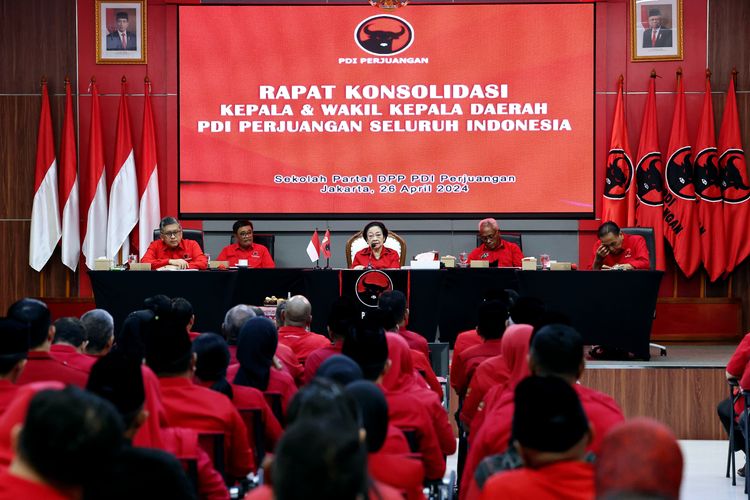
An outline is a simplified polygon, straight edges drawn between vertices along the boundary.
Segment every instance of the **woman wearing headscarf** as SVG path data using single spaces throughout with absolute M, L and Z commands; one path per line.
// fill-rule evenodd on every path
M 274 364 L 274 356 L 278 342 L 278 335 L 275 324 L 267 318 L 254 317 L 247 321 L 240 330 L 237 343 L 237 359 L 239 363 L 233 371 L 228 371 L 227 378 L 238 386 L 252 387 L 264 393 L 267 399 L 279 397 L 282 411 L 285 415 L 290 400 L 297 390 L 293 379 L 288 373 L 276 368 Z

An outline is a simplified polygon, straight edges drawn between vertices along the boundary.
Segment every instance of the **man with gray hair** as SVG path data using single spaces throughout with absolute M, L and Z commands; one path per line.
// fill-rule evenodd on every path
M 301 295 L 295 295 L 286 301 L 286 307 L 281 316 L 283 320 L 283 326 L 279 328 L 278 332 L 279 336 L 279 342 L 291 348 L 294 352 L 302 365 L 304 365 L 308 355 L 317 349 L 330 345 L 330 340 L 323 336 L 310 331 L 309 328 L 312 320 L 311 305 L 308 299 Z
M 166 216 L 160 222 L 160 239 L 152 242 L 140 262 L 151 264 L 152 269 L 157 269 L 169 265 L 179 269 L 206 269 L 208 265 L 207 258 L 196 241 L 184 239 L 182 227 L 174 217 Z
M 94 309 L 85 313 L 81 317 L 81 321 L 85 334 L 86 342 L 84 353 L 90 356 L 97 358 L 104 356 L 110 351 L 114 342 L 114 324 L 113 317 L 106 310 L 100 309 Z
M 489 261 L 491 267 L 521 267 L 521 261 L 523 258 L 523 254 L 520 248 L 516 244 L 501 239 L 500 234 L 500 229 L 497 221 L 493 218 L 486 218 L 478 223 L 479 238 L 484 242 L 469 254 L 468 261 L 479 260 Z

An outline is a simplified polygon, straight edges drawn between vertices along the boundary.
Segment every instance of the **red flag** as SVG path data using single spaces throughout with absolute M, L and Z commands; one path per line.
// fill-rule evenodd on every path
M 129 253 L 129 236 L 138 221 L 139 209 L 138 186 L 136 176 L 135 160 L 125 91 L 126 85 L 124 76 L 121 83 L 121 95 L 119 104 L 115 146 L 114 164 L 113 174 L 114 178 L 110 191 L 107 243 L 107 256 L 111 259 L 115 259 L 120 248 L 126 260 Z
M 676 262 L 685 275 L 689 277 L 698 269 L 701 261 L 697 214 L 695 208 L 695 189 L 693 183 L 693 168 L 691 158 L 691 147 L 688 139 L 685 106 L 685 97 L 681 69 L 677 73 L 677 92 L 665 170 L 664 221 L 664 233 L 673 250 Z
M 647 99 L 645 107 L 637 155 L 636 172 L 636 190 L 637 194 L 636 213 L 636 225 L 640 227 L 653 227 L 655 237 L 656 269 L 665 271 L 665 263 L 663 229 L 663 169 L 662 156 L 659 148 L 655 88 L 656 73 L 652 72 Z
M 89 269 L 93 269 L 95 260 L 106 255 L 107 221 L 108 210 L 106 184 L 106 173 L 103 150 L 99 97 L 95 82 L 92 77 L 91 84 L 92 101 L 88 159 L 88 163 L 82 171 L 81 180 L 81 212 L 86 215 L 86 221 L 82 251 L 85 257 L 86 264 Z
M 54 149 L 54 143 L 48 92 L 46 80 L 42 80 L 42 99 L 39 126 L 36 157 L 34 194 L 32 207 L 29 256 L 29 264 L 35 271 L 41 271 L 48 261 L 61 237 L 61 228 L 59 211 L 57 165 Z
M 698 209 L 699 231 L 703 264 L 711 281 L 718 279 L 726 271 L 726 253 L 721 184 L 718 156 L 716 145 L 713 109 L 711 96 L 710 73 L 707 69 L 703 108 L 694 149 L 695 153 L 694 170 L 694 184 L 698 202 Z
M 720 164 L 722 171 L 722 184 L 724 204 L 724 216 L 727 247 L 727 273 L 732 272 L 750 253 L 750 239 L 747 235 L 747 228 L 750 223 L 750 182 L 748 178 L 746 160 L 742 143 L 736 99 L 734 78 L 737 72 L 733 70 L 733 76 L 730 80 L 718 143 L 720 155 Z
M 66 103 L 60 152 L 61 156 L 60 167 L 59 192 L 62 217 L 62 262 L 74 272 L 77 268 L 80 258 L 79 201 L 79 192 L 77 168 L 77 161 L 76 142 L 74 126 L 73 106 L 70 83 L 67 77 L 65 81 L 66 91 Z
M 311 238 L 311 240 L 308 244 L 306 251 L 311 261 L 316 261 L 319 259 L 320 243 L 318 233 L 316 229 Z
M 327 229 L 322 240 L 320 248 L 322 256 L 326 258 L 330 258 L 331 254 L 330 249 L 330 231 L 331 230 Z
M 601 219 L 605 221 L 612 221 L 622 227 L 634 225 L 635 211 L 635 193 L 632 187 L 634 170 L 629 146 L 623 99 L 623 79 L 621 75 L 618 84 L 618 93 L 615 107 L 610 145 L 607 161 Z
M 136 235 L 140 258 L 144 255 L 152 238 L 153 230 L 158 228 L 161 216 L 155 132 L 150 94 L 150 82 L 146 76 L 144 96 L 144 103 L 143 126 L 141 145 L 140 160 L 137 165 L 138 189 L 140 203 L 138 229 Z

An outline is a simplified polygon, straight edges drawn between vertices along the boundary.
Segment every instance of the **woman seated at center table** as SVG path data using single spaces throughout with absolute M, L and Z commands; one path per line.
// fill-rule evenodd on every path
M 356 253 L 352 262 L 352 269 L 375 269 L 400 268 L 400 258 L 398 252 L 392 249 L 385 247 L 384 244 L 388 236 L 388 230 L 382 222 L 374 221 L 367 224 L 362 231 L 362 235 L 368 246 Z

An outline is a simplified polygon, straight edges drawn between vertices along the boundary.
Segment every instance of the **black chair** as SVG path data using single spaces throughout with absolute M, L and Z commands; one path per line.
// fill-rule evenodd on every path
M 649 254 L 649 258 L 650 270 L 655 270 L 656 266 L 656 260 L 655 237 L 653 227 L 624 227 L 620 229 L 622 233 L 630 235 L 637 235 L 643 237 L 646 243 Z
M 261 244 L 267 248 L 272 259 L 274 258 L 275 235 L 270 233 L 257 233 L 253 232 L 253 242 Z M 230 245 L 236 242 L 234 234 L 230 235 Z
M 431 366 L 443 389 L 443 405 L 447 412 L 449 410 L 450 399 L 448 383 L 449 379 L 449 343 L 445 342 L 434 342 L 428 343 L 429 349 Z
M 501 239 L 515 244 L 518 246 L 521 251 L 523 251 L 522 240 L 522 235 L 519 233 L 509 233 L 501 231 L 500 234 Z M 476 238 L 477 247 L 481 246 L 484 242 L 478 234 Z
M 209 456 L 212 460 L 214 468 L 224 479 L 227 484 L 232 483 L 226 474 L 226 454 L 224 440 L 225 437 L 223 432 L 209 432 L 199 431 L 199 445 Z
M 731 469 L 732 485 L 736 486 L 736 478 L 735 455 L 736 450 L 734 444 L 735 438 L 734 434 L 735 430 L 735 422 L 736 414 L 734 410 L 734 404 L 740 396 L 739 389 L 739 382 L 735 379 L 728 379 L 731 413 L 731 418 L 729 428 L 728 456 L 727 463 L 726 477 L 729 478 Z M 734 394 L 736 390 L 738 394 Z
M 203 252 L 204 249 L 204 238 L 203 231 L 194 229 L 183 229 L 183 238 L 193 240 L 197 242 Z M 157 241 L 160 237 L 160 229 L 153 229 L 153 239 Z
M 283 410 L 282 399 L 282 394 L 275 392 L 264 392 L 264 396 L 266 400 L 274 415 L 283 429 L 285 426 L 285 418 Z
M 248 432 L 249 443 L 254 453 L 256 468 L 260 468 L 262 464 L 265 454 L 265 439 L 264 426 L 262 418 L 262 410 L 256 408 L 248 409 L 238 409 Z

